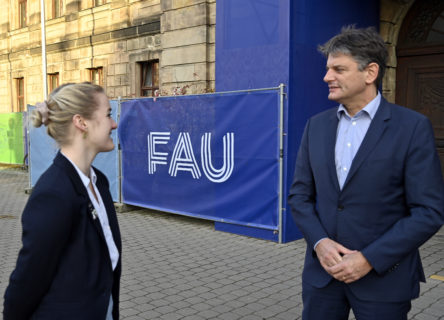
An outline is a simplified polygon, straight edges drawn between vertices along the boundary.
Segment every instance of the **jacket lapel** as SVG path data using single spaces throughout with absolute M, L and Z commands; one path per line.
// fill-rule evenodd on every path
M 98 214 L 94 208 L 93 204 L 92 203 L 88 197 L 88 214 L 89 218 L 93 220 L 93 223 L 102 240 L 106 242 L 106 241 L 101 224 L 99 219 Z
M 330 176 L 332 182 L 335 188 L 335 190 L 339 192 L 340 189 L 338 180 L 337 175 L 335 161 L 335 148 L 337 132 L 337 129 L 339 121 L 337 115 L 337 107 L 332 113 L 326 127 L 324 140 L 326 144 L 325 151 L 326 149 L 326 156 L 328 165 L 328 169 Z
M 344 183 L 343 190 L 344 190 L 348 183 L 352 178 L 369 154 L 372 151 L 383 134 L 386 128 L 391 115 L 389 105 L 385 99 L 381 97 L 381 102 L 377 112 L 376 113 L 374 118 L 371 123 L 358 151 L 353 159 L 351 167 L 346 179 Z
M 88 198 L 88 194 L 76 170 L 68 159 L 63 155 L 59 151 L 56 156 L 54 160 L 54 164 L 62 168 L 67 174 L 69 176 L 72 183 L 77 193 Z
M 94 208 L 91 202 L 87 191 L 83 183 L 76 170 L 69 160 L 63 155 L 59 151 L 56 156 L 54 160 L 54 164 L 60 167 L 62 167 L 69 177 L 74 187 L 78 194 L 82 196 L 87 204 L 87 215 L 88 219 L 91 219 L 95 227 L 101 238 L 105 241 L 105 239 L 101 225 L 97 216 L 94 220 L 93 214 Z

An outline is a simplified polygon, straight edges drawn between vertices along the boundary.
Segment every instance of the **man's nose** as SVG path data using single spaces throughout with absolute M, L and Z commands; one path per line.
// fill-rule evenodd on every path
M 324 82 L 328 82 L 333 80 L 333 76 L 331 70 L 327 70 L 323 79 Z

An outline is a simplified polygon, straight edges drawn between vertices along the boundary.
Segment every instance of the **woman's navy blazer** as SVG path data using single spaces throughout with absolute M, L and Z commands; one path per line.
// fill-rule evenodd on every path
M 73 165 L 59 151 L 53 163 L 38 181 L 25 207 L 22 217 L 23 232 L 22 237 L 22 247 L 19 253 L 16 267 L 11 275 L 4 299 L 4 320 L 39 319 L 60 319 L 105 320 L 111 293 L 114 301 L 113 318 L 119 319 L 119 286 L 121 271 L 121 258 L 113 272 L 108 249 L 99 220 L 92 215 L 93 207 L 89 199 L 87 191 Z M 109 190 L 108 180 L 103 173 L 94 168 L 97 176 L 96 184 L 105 205 L 114 241 L 121 256 L 121 239 L 115 210 Z

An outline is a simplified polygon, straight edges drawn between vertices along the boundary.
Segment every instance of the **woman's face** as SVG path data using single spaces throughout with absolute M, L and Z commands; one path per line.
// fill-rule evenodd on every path
M 114 149 L 114 145 L 113 141 L 111 137 L 112 130 L 117 129 L 117 123 L 112 119 L 111 114 L 111 108 L 109 104 L 108 97 L 103 93 L 98 93 L 96 97 L 97 102 L 98 106 L 95 112 L 94 112 L 91 120 L 89 120 L 88 133 L 88 139 L 92 147 L 97 153 L 102 152 L 106 152 L 110 151 Z

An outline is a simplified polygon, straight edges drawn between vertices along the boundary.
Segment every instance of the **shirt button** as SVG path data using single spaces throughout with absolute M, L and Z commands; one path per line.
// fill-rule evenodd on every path
M 356 125 L 356 121 L 353 121 L 352 124 L 354 127 Z
M 347 171 L 347 168 L 345 167 L 343 167 L 343 171 Z
M 339 210 L 337 211 L 341 211 L 345 208 L 344 207 L 343 205 L 338 205 L 337 209 Z
M 351 143 L 349 143 L 351 142 L 347 143 L 347 145 L 350 149 L 351 146 Z

